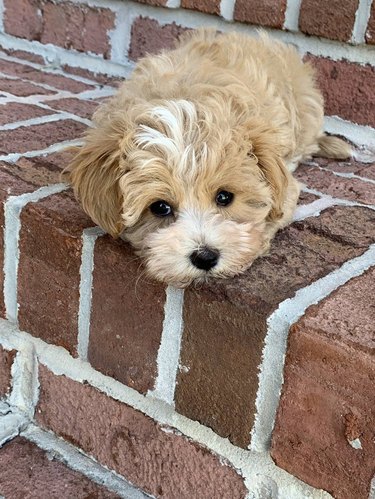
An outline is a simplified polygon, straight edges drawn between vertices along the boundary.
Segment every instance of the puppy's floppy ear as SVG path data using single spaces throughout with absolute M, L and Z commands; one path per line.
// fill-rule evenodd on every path
M 286 197 L 290 174 L 280 154 L 280 146 L 275 135 L 271 131 L 261 127 L 256 134 L 252 134 L 251 140 L 252 144 L 250 154 L 256 157 L 258 161 L 258 166 L 270 186 L 272 191 L 273 203 L 271 210 L 268 216 L 268 221 L 276 221 L 283 217 L 283 207 Z
M 126 125 L 123 120 L 114 119 L 105 123 L 100 123 L 94 128 L 88 130 L 84 139 L 84 146 L 75 148 L 76 154 L 66 171 L 69 180 L 73 187 L 75 194 L 80 201 L 85 212 L 103 229 L 114 237 L 119 236 L 124 228 L 121 217 L 122 205 L 122 196 L 118 181 L 125 172 L 124 166 L 120 166 L 121 153 L 120 142 L 125 141 L 128 133 Z

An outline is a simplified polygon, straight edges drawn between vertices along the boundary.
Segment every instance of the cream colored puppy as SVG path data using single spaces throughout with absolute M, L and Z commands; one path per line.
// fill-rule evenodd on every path
M 314 154 L 339 158 L 349 157 L 350 147 L 339 139 L 325 136 L 323 132 L 323 99 L 315 83 L 313 71 L 309 64 L 303 64 L 294 48 L 275 41 L 264 35 L 252 38 L 237 34 L 217 34 L 213 31 L 200 30 L 184 36 L 177 49 L 141 59 L 129 81 L 124 82 L 114 97 L 100 107 L 94 116 L 94 127 L 88 131 L 70 167 L 70 180 L 83 207 L 93 220 L 114 237 L 121 235 L 133 245 L 137 253 L 144 257 L 148 271 L 156 279 L 179 286 L 210 277 L 226 277 L 233 276 L 247 269 L 258 256 L 266 252 L 276 231 L 291 221 L 299 194 L 299 185 L 291 173 L 300 161 Z

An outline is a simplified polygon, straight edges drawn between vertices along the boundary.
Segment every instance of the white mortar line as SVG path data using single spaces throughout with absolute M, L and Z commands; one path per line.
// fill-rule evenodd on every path
M 166 290 L 166 300 L 164 308 L 164 316 L 163 329 L 157 359 L 157 363 L 158 371 L 154 389 L 149 391 L 147 396 L 157 398 L 173 406 L 177 372 L 178 369 L 183 328 L 183 308 L 184 292 L 180 289 L 168 286 Z
M 354 25 L 351 40 L 352 43 L 360 44 L 365 43 L 365 39 L 366 31 L 368 23 L 370 16 L 372 0 L 359 0 L 359 4 L 356 12 Z
M 228 21 L 232 21 L 233 20 L 235 4 L 235 0 L 221 0 L 220 7 L 220 14 L 224 19 Z
M 17 291 L 18 264 L 19 260 L 19 238 L 21 226 L 20 218 L 21 210 L 27 203 L 39 201 L 43 198 L 62 191 L 68 187 L 64 184 L 57 184 L 51 186 L 41 187 L 33 192 L 24 194 L 17 196 L 10 196 L 4 204 L 4 215 L 5 220 L 4 233 L 4 299 L 6 311 L 6 318 L 12 322 L 17 323 L 18 314 Z
M 171 8 L 179 8 L 181 3 L 181 0 L 167 0 L 166 5 L 166 7 Z
M 15 412 L 9 412 L 8 414 L 2 415 L 0 413 L 0 448 L 7 442 L 18 436 L 23 427 L 26 427 L 27 421 L 22 415 Z
M 80 274 L 80 296 L 79 303 L 78 326 L 78 344 L 77 349 L 79 358 L 85 361 L 88 359 L 88 353 L 90 326 L 92 291 L 93 278 L 94 260 L 94 252 L 96 239 L 104 234 L 104 231 L 98 227 L 84 229 L 82 237 L 82 248 Z
M 34 424 L 30 424 L 26 429 L 21 432 L 21 436 L 29 440 L 48 453 L 50 457 L 62 462 L 72 469 L 80 473 L 96 483 L 105 487 L 114 492 L 124 499 L 144 499 L 151 496 L 145 494 L 132 485 L 122 477 L 113 471 L 107 469 L 101 465 L 94 459 L 88 456 L 81 451 L 77 450 L 74 446 L 51 433 L 44 430 Z
M 30 158 L 49 154 L 62 151 L 72 146 L 78 146 L 82 145 L 82 140 L 79 139 L 75 140 L 69 140 L 54 144 L 44 149 L 31 151 L 23 153 L 11 153 L 6 155 L 0 156 L 0 161 L 4 161 L 12 163 L 18 161 L 21 157 L 25 157 Z
M 5 12 L 4 4 L 4 0 L 0 0 L 0 32 L 4 32 L 4 10 Z
M 278 499 L 299 499 L 303 498 L 316 499 L 330 498 L 329 494 L 308 486 L 296 478 L 275 465 L 268 453 L 256 453 L 239 448 L 230 443 L 228 439 L 221 437 L 208 428 L 179 414 L 169 405 L 158 399 L 144 396 L 135 390 L 119 382 L 96 371 L 86 362 L 74 358 L 63 348 L 48 344 L 39 339 L 33 337 L 27 333 L 18 331 L 16 327 L 4 320 L 0 320 L 0 343 L 6 343 L 12 345 L 17 345 L 21 342 L 31 343 L 37 352 L 38 360 L 56 375 L 64 375 L 78 382 L 87 382 L 107 395 L 140 411 L 152 418 L 162 425 L 174 428 L 179 432 L 228 460 L 245 477 L 247 485 L 251 491 L 253 483 L 259 479 L 259 475 L 266 475 L 276 482 L 278 486 Z
M 281 303 L 275 312 L 267 319 L 268 330 L 262 355 L 262 361 L 259 367 L 259 386 L 256 401 L 256 409 L 255 422 L 251 434 L 250 450 L 261 452 L 268 451 L 283 381 L 283 372 L 289 327 L 300 318 L 308 307 L 319 302 L 333 291 L 354 277 L 361 275 L 367 269 L 375 264 L 375 243 L 364 254 L 345 263 L 338 269 L 332 272 L 308 286 L 297 291 L 294 297 Z
M 36 358 L 33 346 L 25 343 L 18 351 L 11 368 L 12 380 L 12 390 L 9 399 L 9 404 L 14 407 L 15 407 L 30 420 L 32 421 L 39 394 L 38 369 Z
M 43 124 L 55 122 L 57 121 L 70 119 L 84 124 L 90 126 L 93 124 L 87 119 L 85 119 L 67 112 L 56 112 L 55 114 L 47 115 L 38 117 L 6 124 L 0 127 L 0 131 L 13 130 L 22 127 Z
M 126 3 L 122 3 L 122 5 L 113 10 L 116 12 L 115 26 L 114 30 L 110 33 L 111 53 L 111 59 L 116 62 L 120 63 L 125 62 L 127 63 L 127 57 L 130 46 L 131 38 L 131 30 L 133 22 L 133 18 L 129 12 Z
M 375 129 L 369 126 L 359 125 L 345 120 L 339 117 L 335 116 L 326 116 L 324 119 L 324 130 L 332 134 L 345 136 L 349 140 L 355 144 L 360 145 L 365 144 L 373 150 L 375 149 Z
M 335 206 L 338 201 L 330 196 L 325 196 L 324 194 L 321 198 L 316 200 L 311 203 L 303 205 L 299 205 L 297 206 L 293 216 L 293 221 L 299 221 L 311 217 L 318 216 L 321 211 L 329 207 Z
M 291 31 L 299 32 L 299 19 L 300 11 L 302 0 L 287 0 L 287 5 L 285 14 L 284 29 Z

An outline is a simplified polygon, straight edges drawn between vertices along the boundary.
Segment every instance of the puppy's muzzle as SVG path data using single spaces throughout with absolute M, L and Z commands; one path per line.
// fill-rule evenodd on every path
M 219 250 L 213 249 L 206 247 L 200 249 L 193 252 L 190 256 L 190 260 L 194 266 L 199 269 L 208 271 L 216 265 L 219 259 L 220 255 Z

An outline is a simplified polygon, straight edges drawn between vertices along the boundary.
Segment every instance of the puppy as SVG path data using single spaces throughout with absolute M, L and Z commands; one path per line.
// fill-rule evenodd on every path
M 300 161 L 314 155 L 336 158 L 347 158 L 351 153 L 349 146 L 340 139 L 323 135 L 323 99 L 315 83 L 313 71 L 309 64 L 302 63 L 296 49 L 273 40 L 264 34 L 253 39 L 236 33 L 218 34 L 209 30 L 199 30 L 185 35 L 175 50 L 144 58 L 138 64 L 129 81 L 124 82 L 114 97 L 100 107 L 94 115 L 94 127 L 88 131 L 69 168 L 70 181 L 84 209 L 95 222 L 114 237 L 121 236 L 132 244 L 138 255 L 144 257 L 148 272 L 158 280 L 181 287 L 208 277 L 231 277 L 247 269 L 257 257 L 266 252 L 276 231 L 290 222 L 299 196 L 299 185 L 291 173 Z

